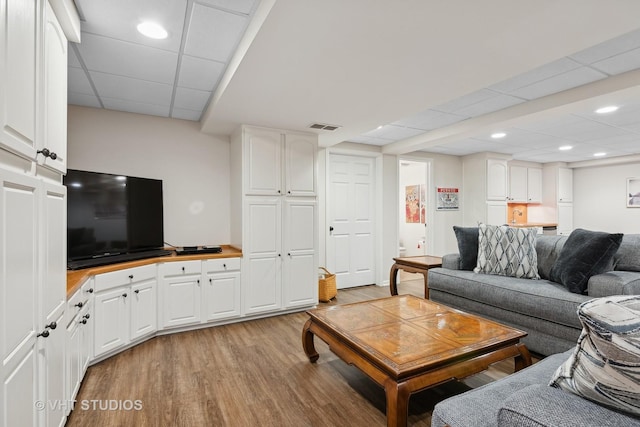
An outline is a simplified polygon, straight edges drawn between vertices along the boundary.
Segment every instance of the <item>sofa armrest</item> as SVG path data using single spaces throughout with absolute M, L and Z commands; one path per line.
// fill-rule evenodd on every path
M 459 270 L 460 262 L 460 255 L 457 253 L 454 253 L 450 254 L 445 254 L 442 258 L 442 267 L 445 268 L 453 270 Z
M 534 384 L 516 392 L 507 398 L 498 413 L 498 426 L 527 426 L 531 427 L 550 426 L 621 426 L 640 426 L 640 420 L 632 416 L 615 411 L 571 393 L 552 387 L 540 384 Z
M 640 294 L 640 272 L 624 271 L 609 271 L 609 272 L 593 276 L 589 279 L 588 286 L 588 296 L 595 298 L 604 297 L 614 295 L 635 295 Z

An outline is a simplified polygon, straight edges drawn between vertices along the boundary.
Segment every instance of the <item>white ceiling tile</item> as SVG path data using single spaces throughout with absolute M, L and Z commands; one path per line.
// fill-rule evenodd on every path
M 169 84 L 174 84 L 178 55 L 174 53 L 131 43 L 89 34 L 83 34 L 82 44 L 78 47 L 88 70 L 117 75 L 125 76 L 137 79 Z
M 552 77 L 580 67 L 582 65 L 568 58 L 562 58 L 558 60 L 534 69 L 530 71 L 506 80 L 492 86 L 490 86 L 490 89 L 505 93 L 510 93 L 517 89 L 533 84 Z
M 454 114 L 437 111 L 429 109 L 409 117 L 393 122 L 392 124 L 401 126 L 414 128 L 422 130 L 430 130 L 458 122 L 467 118 L 467 117 Z
M 241 16 L 210 7 L 204 6 L 196 3 L 193 6 L 190 18 L 190 22 L 184 51 L 186 54 L 197 57 L 226 62 L 233 52 L 237 45 L 244 31 L 248 21 L 247 17 Z
M 201 110 L 196 111 L 192 110 L 176 108 L 174 107 L 171 112 L 171 117 L 176 119 L 180 119 L 194 121 L 199 121 L 202 114 Z
M 464 116 L 474 117 L 496 111 L 525 102 L 524 100 L 512 96 L 500 94 L 494 97 L 490 98 L 484 100 L 464 108 L 456 110 L 456 114 Z
M 591 64 L 623 53 L 636 48 L 640 45 L 640 30 L 636 30 L 586 49 L 569 56 L 583 64 Z
M 514 91 L 510 94 L 512 95 L 531 100 L 565 90 L 583 85 L 607 77 L 606 75 L 590 68 L 586 67 L 582 67 L 521 88 Z
M 102 108 L 100 102 L 96 96 L 88 94 L 72 92 L 68 92 L 67 99 L 68 104 L 75 105 L 90 107 L 98 108 Z
M 104 98 L 117 99 L 145 104 L 161 105 L 169 107 L 173 90 L 171 85 L 145 81 L 107 74 L 92 72 L 90 74 L 100 98 L 104 103 Z
M 79 68 L 69 68 L 67 73 L 68 85 L 68 90 L 72 92 L 91 95 L 95 95 L 94 91 L 86 74 L 84 70 Z
M 590 66 L 611 75 L 616 75 L 628 71 L 640 68 L 640 48 L 638 48 L 595 63 Z
M 352 138 L 347 141 L 349 142 L 360 143 L 381 146 L 391 143 L 393 140 L 372 137 L 362 136 L 357 136 L 359 137 Z
M 176 108 L 202 111 L 206 107 L 212 92 L 201 91 L 193 89 L 177 87 L 173 106 Z
M 424 133 L 423 130 L 404 127 L 399 126 L 393 125 L 386 125 L 378 129 L 373 130 L 364 134 L 366 136 L 388 139 L 394 141 L 403 139 L 418 135 Z
M 249 14 L 252 10 L 256 1 L 254 0 L 196 0 L 196 2 L 207 5 L 221 8 L 245 14 Z
M 161 105 L 155 105 L 135 102 L 118 99 L 102 98 L 103 103 L 105 108 L 120 111 L 165 117 L 169 117 L 169 106 Z
M 167 50 L 174 52 L 178 52 L 180 48 L 186 12 L 187 0 L 112 0 L 106 1 L 84 0 L 75 0 L 85 19 L 82 23 L 82 44 L 87 34 L 101 35 L 112 38 Z M 143 21 L 151 21 L 161 24 L 169 33 L 168 37 L 163 40 L 152 39 L 144 36 L 137 31 L 136 26 Z
M 178 78 L 178 86 L 207 91 L 212 91 L 219 80 L 225 68 L 225 64 L 216 61 L 212 61 L 185 55 L 181 58 L 180 70 Z
M 82 66 L 76 54 L 76 50 L 71 47 L 75 45 L 76 44 L 69 43 L 68 56 L 68 66 L 70 67 L 77 68 L 81 68 Z
M 481 102 L 499 95 L 498 93 L 487 89 L 482 89 L 477 91 L 431 108 L 433 110 L 450 113 L 457 113 L 458 110 L 461 110 L 474 104 Z
M 558 127 L 562 127 L 572 125 L 583 121 L 584 118 L 573 115 L 565 115 L 563 116 L 552 117 L 548 119 L 543 121 L 539 121 L 528 123 L 524 123 L 517 126 L 518 129 L 535 132 L 545 133 L 547 129 L 552 129 Z

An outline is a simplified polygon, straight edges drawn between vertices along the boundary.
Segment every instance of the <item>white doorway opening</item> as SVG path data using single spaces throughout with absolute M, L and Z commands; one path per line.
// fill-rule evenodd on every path
M 398 172 L 399 176 L 398 180 L 399 186 L 398 194 L 399 198 L 398 206 L 399 210 L 398 239 L 398 256 L 417 256 L 430 254 L 429 247 L 433 245 L 429 230 L 431 224 L 433 208 L 430 204 L 432 199 L 430 188 L 430 161 L 400 158 Z

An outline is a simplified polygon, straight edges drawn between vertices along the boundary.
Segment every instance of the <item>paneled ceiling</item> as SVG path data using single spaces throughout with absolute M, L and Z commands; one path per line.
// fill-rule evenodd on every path
M 509 154 L 515 159 L 534 162 L 577 161 L 625 156 L 640 155 L 640 14 L 640 1 L 575 0 L 526 2 L 507 0 L 476 2 L 425 0 L 405 0 L 401 2 L 278 0 L 75 0 L 82 19 L 82 44 L 72 44 L 69 59 L 69 104 L 200 121 L 204 132 L 226 136 L 240 123 L 307 131 L 313 122 L 340 126 L 336 131 L 317 130 L 323 147 L 347 141 L 381 146 L 384 153 L 399 154 L 421 151 L 458 155 L 487 151 Z M 163 24 L 170 36 L 163 40 L 148 39 L 136 32 L 135 26 L 146 18 Z M 620 107 L 615 113 L 596 114 L 594 109 L 611 103 Z M 491 138 L 494 132 L 506 133 L 502 139 Z M 571 146 L 571 150 L 559 151 L 560 146 Z

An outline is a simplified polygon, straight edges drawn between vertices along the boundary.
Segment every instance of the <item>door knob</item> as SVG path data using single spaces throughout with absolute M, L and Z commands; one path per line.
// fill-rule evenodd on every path
M 332 226 L 329 227 L 329 230 L 331 235 L 334 230 L 334 227 Z

